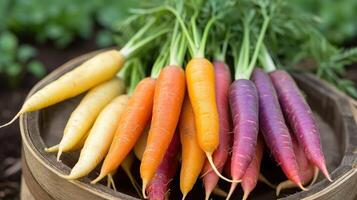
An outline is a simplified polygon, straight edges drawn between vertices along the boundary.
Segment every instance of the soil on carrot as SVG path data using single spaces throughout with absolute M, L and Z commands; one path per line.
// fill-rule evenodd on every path
M 18 121 L 13 124 L 0 130 L 0 199 L 9 200 L 14 200 L 19 199 L 21 176 L 21 139 Z M 48 44 L 37 46 L 39 52 L 37 59 L 41 61 L 46 67 L 47 74 L 57 67 L 69 60 L 78 56 L 94 50 L 96 49 L 93 39 L 87 41 L 77 41 L 67 48 L 61 50 L 57 49 L 50 44 Z M 30 76 L 25 76 L 25 79 L 21 83 L 19 88 L 13 89 L 7 88 L 4 77 L 0 77 L 0 124 L 9 121 L 17 112 L 20 108 L 26 96 L 30 90 L 38 80 Z

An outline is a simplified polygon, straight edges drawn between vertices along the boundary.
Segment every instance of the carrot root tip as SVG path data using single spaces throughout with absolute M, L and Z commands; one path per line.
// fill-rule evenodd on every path
M 315 183 L 318 177 L 319 171 L 320 170 L 316 167 L 314 167 L 314 174 L 313 178 L 308 187 L 309 188 Z
M 238 183 L 242 181 L 240 180 L 232 180 L 225 177 L 219 172 L 214 163 L 212 157 L 212 153 L 208 152 L 206 152 L 206 156 L 213 170 L 217 175 L 218 176 L 222 179 L 228 182 L 234 183 Z
M 46 148 L 44 148 L 44 151 L 48 153 L 53 153 L 58 151 L 59 147 L 59 145 L 54 145 L 54 146 Z
M 242 200 L 246 200 L 248 197 L 250 193 L 248 192 L 244 192 L 242 199 Z
M 297 184 L 301 190 L 306 191 L 308 191 L 308 189 L 304 187 L 300 182 L 299 184 Z
M 91 180 L 91 184 L 95 184 L 104 178 L 106 175 L 105 175 L 101 173 L 97 178 L 92 181 Z
M 333 180 L 332 180 L 326 167 L 326 165 L 322 165 L 324 166 L 320 167 L 320 169 L 326 178 L 331 182 L 333 182 Z
M 23 114 L 22 108 L 14 117 L 13 119 L 12 119 L 8 122 L 0 126 L 0 128 L 2 128 L 10 125 L 14 122 L 19 118 L 21 114 Z
M 64 150 L 60 147 L 59 147 L 56 160 L 59 162 L 61 162 L 60 158 L 63 151 Z
M 268 186 L 272 188 L 272 189 L 276 189 L 276 186 L 269 181 L 266 177 L 261 174 L 259 174 L 259 176 L 258 180 L 264 183 Z
M 110 173 L 107 177 L 109 180 L 111 186 L 113 187 L 114 191 L 117 191 L 114 180 L 111 174 Z
M 186 193 L 184 194 L 183 195 L 182 200 L 186 200 L 185 199 L 187 195 L 187 193 Z
M 289 180 L 285 180 L 287 181 L 284 181 L 278 184 L 276 188 L 276 196 L 279 196 L 281 191 L 285 189 L 287 189 L 297 187 L 297 185 L 291 181 Z
M 147 181 L 144 181 L 143 179 L 142 190 L 142 195 L 144 199 L 147 199 L 148 197 L 146 194 Z
M 226 200 L 229 200 L 232 195 L 234 191 L 237 186 L 237 183 L 232 183 L 228 194 L 226 198 Z

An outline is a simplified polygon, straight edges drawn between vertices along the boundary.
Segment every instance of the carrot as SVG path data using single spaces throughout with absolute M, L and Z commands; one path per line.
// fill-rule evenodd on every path
M 228 96 L 229 86 L 231 82 L 231 77 L 229 69 L 227 65 L 222 61 L 214 61 L 215 77 L 215 85 L 217 106 L 219 117 L 219 144 L 213 155 L 213 161 L 219 172 L 222 172 L 225 163 L 228 157 L 230 146 L 231 135 L 229 134 L 230 128 L 229 107 L 228 100 Z M 206 199 L 208 199 L 211 193 L 214 189 L 218 183 L 219 177 L 213 172 L 209 162 L 206 162 L 203 169 L 203 183 L 204 181 Z
M 177 33 L 177 24 L 172 37 L 170 49 L 170 60 L 169 65 L 160 70 L 157 70 L 156 66 L 160 66 L 162 65 L 155 65 L 152 72 L 152 77 L 156 77 L 156 71 L 161 71 L 158 76 L 155 91 L 151 123 L 146 146 L 142 159 L 140 167 L 140 173 L 143 183 L 142 189 L 144 198 L 145 196 L 145 188 L 154 175 L 162 160 L 173 136 L 180 116 L 181 108 L 185 94 L 185 77 L 184 70 L 180 67 L 186 50 L 186 46 L 179 33 Z
M 242 188 L 244 192 L 243 198 L 244 200 L 248 198 L 248 196 L 251 192 L 255 188 L 260 175 L 259 173 L 260 171 L 261 162 L 263 155 L 264 143 L 262 138 L 258 136 L 258 140 L 257 142 L 255 155 L 244 175 L 242 178 Z
M 180 117 L 179 128 L 182 147 L 182 160 L 180 178 L 180 188 L 183 195 L 183 200 L 188 193 L 193 187 L 201 171 L 204 164 L 205 158 L 205 154 L 199 146 L 196 138 L 197 132 L 196 134 L 195 119 L 194 114 L 192 108 L 189 98 L 186 96 L 185 100 L 183 104 L 182 112 Z
M 80 141 L 77 142 L 73 147 L 74 148 L 69 149 L 68 152 L 76 151 L 82 149 L 83 146 L 88 136 L 89 132 L 87 132 L 84 137 L 81 138 Z M 51 153 L 58 152 L 59 148 L 59 144 L 55 144 L 57 145 L 54 145 L 50 147 L 44 149 L 47 153 Z
M 129 100 L 127 105 L 122 113 L 118 123 L 114 138 L 101 168 L 100 175 L 96 179 L 91 182 L 93 184 L 98 182 L 108 174 L 116 169 L 120 165 L 131 150 L 134 146 L 137 140 L 140 136 L 149 120 L 150 120 L 152 110 L 153 100 L 156 82 L 153 78 L 146 78 L 139 82 L 135 90 Z
M 318 174 L 318 168 L 314 167 L 313 163 L 310 162 L 305 154 L 304 150 L 303 149 L 301 144 L 300 146 L 296 138 L 297 137 L 292 136 L 292 142 L 294 151 L 297 161 L 299 169 L 299 171 L 302 183 L 304 185 L 308 184 L 310 181 L 310 186 L 316 181 Z M 298 187 L 296 184 L 289 180 L 287 180 L 278 184 L 276 188 L 276 195 L 279 196 L 280 192 L 285 189 L 291 188 Z
M 150 123 L 148 123 L 148 124 L 139 138 L 134 147 L 134 153 L 138 160 L 139 159 L 141 162 L 146 146 L 147 140 L 150 127 Z
M 298 167 L 295 155 L 293 151 L 292 143 L 290 134 L 288 129 L 285 123 L 284 119 L 276 94 L 275 90 L 269 77 L 263 70 L 259 69 L 255 69 L 253 73 L 253 80 L 256 85 L 259 95 L 259 124 L 266 143 L 273 155 L 276 161 L 281 165 L 282 169 L 287 177 L 299 186 L 302 190 L 306 190 L 303 186 L 300 179 Z
M 304 99 L 297 86 L 295 82 L 290 75 L 286 72 L 282 70 L 277 70 L 270 73 L 270 76 L 276 89 L 281 106 L 287 121 L 291 127 L 299 143 L 303 148 L 308 159 L 322 171 L 326 178 L 330 181 L 332 181 L 326 167 L 325 160 L 321 147 L 320 136 L 319 130 L 313 116 L 311 109 Z
M 215 21 L 215 17 L 212 17 L 208 22 L 204 30 L 201 38 L 197 27 L 196 20 L 197 15 L 193 15 L 191 20 L 192 32 L 191 36 L 179 12 L 170 6 L 165 8 L 173 14 L 174 14 L 178 22 L 187 41 L 192 58 L 188 63 L 186 67 L 186 81 L 188 92 L 195 116 L 195 122 L 197 130 L 197 137 L 200 148 L 205 152 L 206 156 L 214 171 L 219 177 L 227 181 L 231 182 L 233 181 L 226 178 L 220 174 L 213 162 L 212 155 L 219 143 L 219 120 L 215 95 L 215 81 L 213 64 L 208 60 L 204 58 L 204 53 L 209 31 Z
M 167 30 L 163 30 L 155 32 L 143 39 L 141 39 L 144 35 L 154 23 L 154 21 L 149 21 L 141 30 L 136 33 L 120 51 L 115 50 L 111 50 L 100 53 L 93 57 L 74 69 L 42 88 L 27 99 L 20 110 L 11 121 L 1 126 L 0 128 L 7 126 L 14 122 L 20 115 L 24 113 L 38 110 L 52 105 L 75 96 L 84 92 L 97 85 L 114 77 L 124 64 L 126 59 L 141 48 L 162 34 L 167 32 Z
M 168 187 L 170 182 L 174 176 L 178 167 L 179 162 L 178 161 L 178 154 L 180 149 L 180 145 L 179 136 L 177 132 L 177 130 L 172 139 L 163 159 L 154 176 L 148 185 L 147 190 L 149 199 L 152 200 L 163 200 L 167 199 L 166 195 L 168 191 Z
M 93 88 L 86 94 L 77 107 L 72 113 L 68 121 L 64 130 L 64 134 L 59 144 L 59 148 L 57 156 L 58 162 L 62 153 L 62 152 L 66 152 L 73 148 L 85 135 L 89 131 L 102 109 L 113 99 L 117 96 L 125 91 L 124 83 L 119 79 L 115 78 L 111 80 L 103 83 Z
M 66 179 L 77 179 L 81 177 L 85 176 L 91 172 L 104 158 L 109 149 L 111 143 L 113 139 L 117 126 L 117 124 L 127 103 L 130 98 L 126 95 L 121 95 L 110 102 L 100 113 L 89 133 L 87 140 L 86 140 L 77 163 L 75 165 L 68 176 L 65 176 Z
M 319 129 L 313 116 L 311 109 L 305 100 L 294 80 L 286 71 L 277 69 L 266 47 L 264 45 L 259 58 L 264 68 L 269 73 L 277 93 L 277 95 L 287 122 L 298 141 L 298 142 L 303 148 L 308 159 L 316 166 L 320 169 L 328 180 L 332 181 L 326 167 L 325 160 L 321 146 Z

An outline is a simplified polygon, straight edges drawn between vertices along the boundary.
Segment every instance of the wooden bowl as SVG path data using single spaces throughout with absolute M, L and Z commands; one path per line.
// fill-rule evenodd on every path
M 27 193 L 35 199 L 44 200 L 54 199 L 59 200 L 66 200 L 85 199 L 89 200 L 100 199 L 139 199 L 122 170 L 118 172 L 116 184 L 119 189 L 117 192 L 107 188 L 104 184 L 91 185 L 89 182 L 96 176 L 98 170 L 86 177 L 79 180 L 70 181 L 60 178 L 57 174 L 68 174 L 78 158 L 78 152 L 72 153 L 65 153 L 62 158 L 62 162 L 57 162 L 54 154 L 44 152 L 44 148 L 59 142 L 65 125 L 70 114 L 83 96 L 81 95 L 42 110 L 21 115 L 20 122 L 21 131 L 23 142 L 23 183 Z M 318 181 L 309 191 L 303 192 L 296 190 L 287 190 L 278 198 L 287 199 L 341 199 L 346 200 L 355 198 L 357 193 L 357 155 L 357 128 L 353 113 L 353 109 L 347 97 L 316 77 L 309 75 L 295 74 L 294 77 L 305 94 L 309 103 L 316 115 L 320 132 L 328 169 L 334 182 L 330 183 L 320 175 Z M 72 60 L 61 66 L 38 83 L 30 92 L 29 96 L 44 86 L 80 64 L 84 61 L 98 53 L 97 51 L 82 56 Z M 262 165 L 264 175 L 275 182 L 282 180 L 278 167 L 274 167 L 274 163 L 265 158 Z M 276 199 L 275 192 L 260 182 L 251 195 L 251 199 Z M 204 195 L 202 183 L 198 183 L 186 199 L 203 199 Z M 177 177 L 173 182 L 170 199 L 181 199 Z M 241 199 L 241 191 L 236 191 L 233 199 Z M 138 178 L 138 162 L 132 171 Z M 228 185 L 223 183 L 223 188 L 227 189 Z M 220 199 L 218 196 L 213 199 Z

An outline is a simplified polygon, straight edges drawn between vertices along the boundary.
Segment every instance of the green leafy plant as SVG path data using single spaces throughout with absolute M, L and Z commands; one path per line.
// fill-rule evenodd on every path
M 24 74 L 28 72 L 36 77 L 42 77 L 45 73 L 45 69 L 43 65 L 38 61 L 32 59 L 36 54 L 36 49 L 29 45 L 23 44 L 20 45 L 15 35 L 8 31 L 0 32 L 0 74 L 5 75 L 10 86 L 15 88 L 20 82 L 21 78 Z

